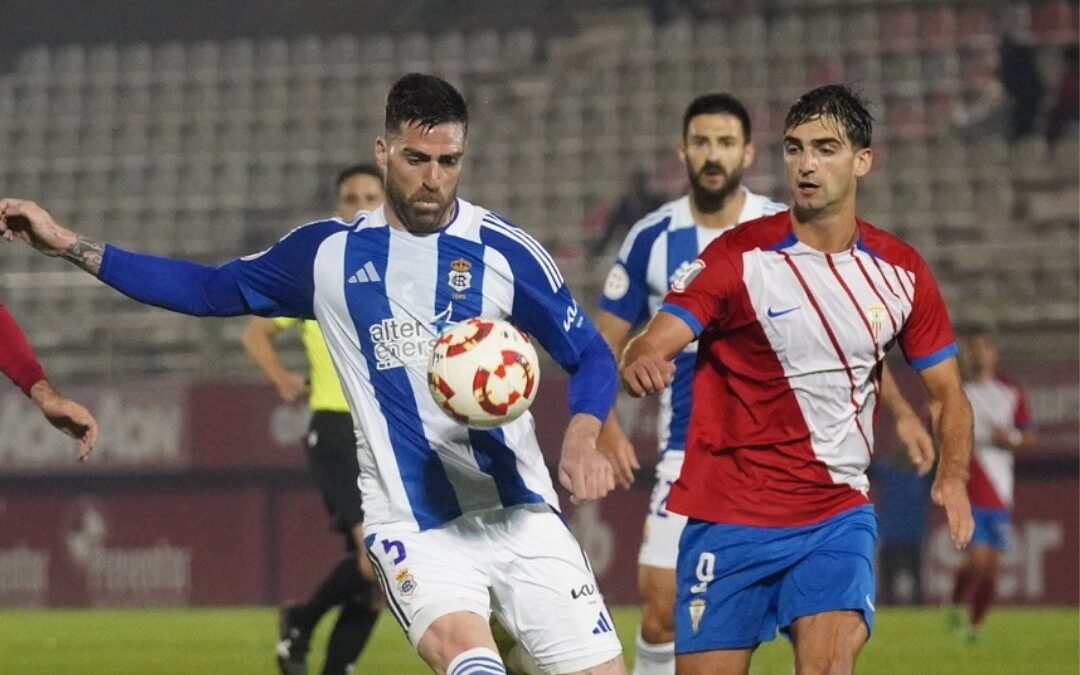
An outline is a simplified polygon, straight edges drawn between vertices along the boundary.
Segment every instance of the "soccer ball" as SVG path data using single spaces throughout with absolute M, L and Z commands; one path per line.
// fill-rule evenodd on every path
M 470 427 L 484 429 L 500 426 L 517 418 L 528 409 L 535 397 L 539 382 L 538 356 L 528 337 L 507 321 L 473 317 L 445 329 L 435 343 L 429 362 L 428 379 L 431 394 L 442 410 L 455 420 Z

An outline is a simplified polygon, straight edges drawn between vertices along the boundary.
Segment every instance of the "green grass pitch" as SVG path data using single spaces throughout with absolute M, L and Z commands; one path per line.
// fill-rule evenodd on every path
M 224 609 L 34 611 L 0 610 L 0 673 L 16 675 L 190 675 L 194 674 L 273 675 L 277 672 L 272 654 L 276 633 L 276 610 L 269 608 Z M 1076 608 L 1044 609 L 994 608 L 979 641 L 970 644 L 945 629 L 944 615 L 939 609 L 885 609 L 878 614 L 875 634 L 860 658 L 857 672 L 871 674 L 1014 675 L 1020 673 L 1076 675 L 1080 670 L 1080 611 Z M 402 675 L 429 673 L 415 655 L 391 617 L 383 612 L 369 646 L 358 662 L 357 674 Z M 754 657 L 753 675 L 791 675 L 790 646 L 782 639 L 763 646 Z M 617 608 L 614 614 L 629 666 L 638 611 L 633 608 Z M 317 674 L 330 624 L 329 616 L 320 624 L 309 665 L 311 673 Z

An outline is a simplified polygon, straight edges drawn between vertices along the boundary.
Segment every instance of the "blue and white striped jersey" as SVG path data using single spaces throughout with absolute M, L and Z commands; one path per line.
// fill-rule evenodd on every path
M 257 314 L 317 317 L 339 374 L 360 436 L 360 481 L 367 527 L 388 525 L 425 530 L 442 524 L 464 513 L 526 503 L 559 504 L 528 414 L 494 430 L 471 430 L 453 421 L 437 407 L 428 390 L 426 368 L 433 342 L 445 325 L 475 316 L 510 320 L 531 335 L 569 372 L 575 373 L 589 344 L 599 338 L 595 328 L 576 304 L 553 260 L 535 239 L 493 212 L 459 199 L 453 222 L 434 234 L 419 236 L 389 227 L 382 209 L 360 213 L 352 224 L 334 220 L 312 223 L 295 229 L 267 251 L 239 260 L 236 277 L 248 308 Z M 611 400 L 596 403 L 598 416 L 604 417 Z
M 705 247 L 729 228 L 708 228 L 697 225 L 693 220 L 689 196 L 683 196 L 664 205 L 635 224 L 624 241 L 615 264 L 608 274 L 599 304 L 600 309 L 611 313 L 634 325 L 643 323 L 658 310 L 675 277 L 698 256 Z M 675 358 L 676 372 L 672 385 L 661 394 L 658 436 L 660 454 L 668 450 L 684 451 L 691 406 L 691 390 L 697 342 L 695 341 Z M 743 188 L 746 199 L 737 224 L 787 210 L 787 206 Z

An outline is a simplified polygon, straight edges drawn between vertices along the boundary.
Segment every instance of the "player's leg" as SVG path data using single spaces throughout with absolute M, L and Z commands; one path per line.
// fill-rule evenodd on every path
M 457 675 L 505 675 L 506 671 L 500 658 L 487 619 L 471 611 L 460 611 L 442 615 L 434 620 L 425 631 L 417 646 L 417 652 L 436 674 Z
M 613 622 L 586 556 L 559 515 L 544 505 L 515 507 L 501 511 L 499 523 L 488 517 L 488 525 L 492 540 L 491 548 L 497 561 L 492 581 L 495 614 L 546 671 L 558 675 L 592 672 L 597 675 L 625 675 L 620 644 L 616 635 Z
M 968 639 L 975 638 L 996 593 L 996 586 L 1000 570 L 1000 552 L 1008 548 L 1010 537 L 1010 519 L 1008 511 L 1004 509 L 993 509 L 973 508 L 975 526 L 967 557 L 970 578 L 969 583 L 970 589 L 968 597 L 970 604 Z
M 970 618 L 970 626 L 973 631 L 977 631 L 981 626 L 994 597 L 1000 568 L 1000 552 L 993 547 L 985 545 L 980 545 L 972 548 L 970 552 L 970 559 L 973 572 L 973 591 L 971 595 Z
M 694 653 L 677 655 L 677 675 L 747 675 L 749 671 L 753 650 L 748 648 L 733 650 L 716 650 Z
M 667 511 L 666 504 L 671 487 L 681 471 L 683 453 L 670 451 L 663 456 L 656 469 L 656 481 L 650 502 L 650 509 L 646 517 L 643 537 L 638 559 L 638 586 L 642 601 L 642 619 L 639 633 L 636 637 L 636 656 L 633 675 L 675 675 L 674 630 L 675 576 L 679 539 L 686 522 L 686 517 Z
M 365 583 L 358 591 L 343 603 L 328 642 L 322 675 L 347 675 L 369 639 L 378 616 L 380 600 L 380 593 L 374 581 L 374 572 L 367 554 L 360 554 L 358 558 L 359 568 Z M 360 550 L 364 548 L 361 522 L 352 527 L 353 545 Z
M 675 569 L 641 565 L 638 569 L 638 587 L 643 600 L 641 626 L 636 641 L 636 656 L 633 675 L 675 675 L 674 631 Z
M 310 637 L 320 619 L 331 609 L 348 604 L 356 597 L 372 598 L 377 596 L 370 579 L 365 579 L 360 571 L 361 559 L 358 555 L 354 529 L 358 530 L 362 517 L 361 496 L 356 481 L 359 471 L 356 456 L 356 443 L 351 418 L 348 413 L 318 411 L 313 414 L 305 444 L 305 452 L 312 476 L 320 491 L 333 527 L 343 534 L 346 544 L 346 554 L 331 570 L 306 601 L 288 606 L 282 610 L 279 626 L 279 641 L 276 648 L 280 670 L 287 674 L 306 672 L 306 659 Z M 343 636 L 330 645 L 343 651 L 331 660 L 340 661 L 346 653 L 359 654 L 369 635 L 353 628 L 344 631 L 359 642 L 351 644 Z M 347 618 L 356 616 L 356 612 L 350 612 Z
M 362 652 L 377 618 L 379 593 L 375 588 L 374 575 L 364 551 L 362 525 L 363 514 L 361 494 L 358 485 L 359 468 L 356 452 L 357 443 L 352 420 L 348 413 L 319 411 L 313 415 L 312 429 L 318 431 L 309 452 L 313 473 L 323 493 L 336 528 L 345 536 L 353 567 L 343 575 L 336 604 L 341 608 L 327 647 L 324 675 L 342 675 Z
M 829 611 L 799 618 L 790 626 L 790 633 L 795 649 L 795 675 L 849 675 L 854 672 L 855 664 L 858 655 L 869 636 L 868 629 L 861 613 L 854 611 Z
M 956 630 L 961 628 L 963 621 L 962 608 L 968 604 L 972 594 L 974 576 L 974 572 L 970 556 L 971 547 L 965 552 L 963 560 L 955 571 L 953 589 L 950 600 L 950 604 L 946 610 L 946 624 L 949 629 Z
M 801 537 L 801 546 L 807 553 L 786 573 L 782 582 L 778 609 L 781 629 L 790 636 L 794 644 L 797 675 L 836 675 L 852 673 L 859 653 L 869 636 L 875 611 L 874 600 L 876 590 L 872 563 L 876 538 L 876 520 L 871 507 L 866 506 L 844 512 L 810 528 Z
M 435 673 L 454 675 L 502 675 L 506 672 L 488 624 L 490 610 L 491 556 L 476 554 L 490 551 L 493 547 L 478 524 L 479 515 L 468 514 L 440 527 L 420 532 L 402 531 L 391 528 L 369 528 L 365 543 L 389 611 L 403 629 L 421 657 Z

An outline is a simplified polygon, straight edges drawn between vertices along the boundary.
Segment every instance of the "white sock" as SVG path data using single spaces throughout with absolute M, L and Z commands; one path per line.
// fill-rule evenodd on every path
M 639 631 L 636 640 L 636 655 L 635 664 L 632 675 L 675 675 L 675 663 L 674 642 L 653 644 L 645 642 Z
M 462 652 L 451 661 L 446 670 L 446 675 L 506 675 L 506 670 L 497 652 L 482 647 L 478 647 Z

